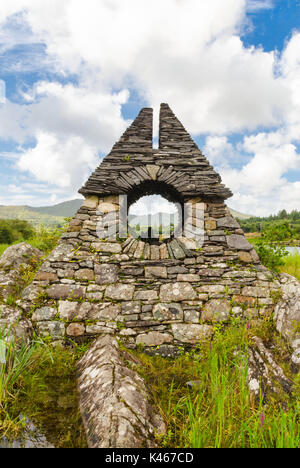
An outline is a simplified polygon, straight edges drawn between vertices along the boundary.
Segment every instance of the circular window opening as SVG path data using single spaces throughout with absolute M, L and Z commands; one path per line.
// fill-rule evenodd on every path
M 128 216 L 128 232 L 132 237 L 144 239 L 149 243 L 155 244 L 166 241 L 173 238 L 181 227 L 182 222 L 181 217 L 181 208 L 180 203 L 167 201 L 168 200 L 160 195 L 150 195 L 141 197 L 129 207 Z

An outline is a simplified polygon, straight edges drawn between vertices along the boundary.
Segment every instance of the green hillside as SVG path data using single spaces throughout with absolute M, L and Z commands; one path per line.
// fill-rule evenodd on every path
M 237 211 L 230 208 L 229 208 L 231 213 L 233 217 L 240 219 L 249 219 L 253 217 L 251 215 L 243 214 Z
M 74 200 L 65 202 L 52 206 L 43 207 L 17 206 L 6 206 L 0 205 L 0 219 L 14 219 L 25 220 L 31 223 L 32 225 L 37 226 L 42 224 L 46 226 L 53 226 L 62 225 L 66 217 L 72 217 L 82 204 L 83 199 L 76 199 Z
M 14 219 L 25 220 L 31 223 L 32 225 L 37 226 L 42 224 L 46 226 L 53 226 L 62 225 L 65 218 L 73 216 L 81 206 L 83 199 L 73 199 L 75 200 L 68 201 L 51 206 L 42 207 L 18 206 L 8 206 L 0 205 L 0 219 Z M 234 210 L 230 209 L 231 213 L 235 218 L 244 219 L 252 218 L 251 216 L 240 213 Z M 146 215 L 139 220 L 140 224 L 146 224 L 143 221 L 148 219 Z M 154 215 L 158 218 L 158 214 Z M 162 215 L 165 219 L 165 214 Z M 135 216 L 134 216 L 134 218 L 140 218 Z
M 42 214 L 49 215 L 57 217 L 69 217 L 74 215 L 78 210 L 82 204 L 83 200 L 84 199 L 76 199 L 69 201 L 60 203 L 52 206 L 40 207 L 35 208 L 29 207 L 28 208 L 33 211 Z

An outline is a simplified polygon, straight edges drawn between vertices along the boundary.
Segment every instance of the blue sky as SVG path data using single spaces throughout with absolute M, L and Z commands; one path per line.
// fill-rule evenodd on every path
M 35 206 L 48 205 L 77 197 L 77 191 L 89 175 L 143 106 L 154 106 L 156 121 L 160 102 L 168 102 L 210 161 L 234 194 L 228 202 L 229 206 L 243 212 L 263 215 L 300 208 L 300 0 L 208 0 L 124 0 L 63 0 L 3 0 L 0 7 L 0 78 L 6 85 L 6 103 L 0 103 L 0 204 L 27 204 Z

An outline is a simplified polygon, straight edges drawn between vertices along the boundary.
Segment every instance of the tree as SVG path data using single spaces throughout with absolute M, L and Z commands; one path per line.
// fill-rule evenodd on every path
M 284 209 L 280 211 L 279 210 L 278 217 L 280 219 L 285 219 L 289 216 L 288 215 L 285 209 Z
M 11 230 L 8 229 L 10 228 L 4 227 L 0 227 L 0 244 L 10 244 L 13 242 L 13 238 Z

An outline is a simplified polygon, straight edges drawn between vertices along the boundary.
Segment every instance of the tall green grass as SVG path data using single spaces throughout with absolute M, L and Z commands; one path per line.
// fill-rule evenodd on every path
M 31 344 L 17 343 L 14 337 L 12 326 L 0 328 L 0 417 L 0 433 L 2 437 L 12 432 L 16 433 L 22 426 L 22 421 L 18 418 L 12 417 L 9 409 L 11 401 L 17 397 L 17 384 L 20 378 L 27 369 L 32 365 L 34 353 L 37 346 L 36 342 Z
M 284 258 L 284 265 L 280 268 L 281 272 L 287 273 L 293 276 L 295 276 L 300 282 L 300 254 L 295 250 L 296 251 Z
M 175 360 L 166 360 L 157 356 L 151 357 L 139 356 L 145 367 L 141 372 L 153 388 L 156 405 L 160 406 L 168 427 L 167 435 L 161 438 L 160 445 L 167 447 L 224 448 L 260 448 L 299 447 L 299 404 L 293 397 L 287 404 L 288 408 L 285 412 L 271 396 L 266 406 L 262 401 L 255 402 L 249 393 L 247 377 L 247 349 L 251 342 L 245 326 L 238 327 L 230 327 L 222 333 L 217 333 L 212 342 L 201 345 L 196 353 L 186 354 Z M 186 384 L 190 380 L 198 382 L 194 389 L 189 389 Z
M 0 257 L 4 252 L 10 245 L 8 244 L 0 244 Z

